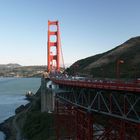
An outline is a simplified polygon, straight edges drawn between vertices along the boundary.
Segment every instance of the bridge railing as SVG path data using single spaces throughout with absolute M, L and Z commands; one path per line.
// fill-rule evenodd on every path
M 87 88 L 95 88 L 104 89 L 117 90 L 130 91 L 140 93 L 140 84 L 133 81 L 129 82 L 131 81 L 110 80 L 94 79 L 88 78 L 90 79 L 83 77 L 71 77 L 73 76 L 69 77 L 64 75 L 54 75 L 50 77 L 51 80 L 56 83 L 61 84 L 72 86 L 84 87 Z

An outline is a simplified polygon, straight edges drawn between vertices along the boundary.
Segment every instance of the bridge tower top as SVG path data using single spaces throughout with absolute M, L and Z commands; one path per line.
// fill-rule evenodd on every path
M 60 69 L 60 50 L 61 52 L 60 48 L 61 50 L 60 45 L 60 37 L 59 26 L 59 22 L 57 21 L 48 21 L 48 42 L 47 46 L 48 56 L 47 60 L 48 64 L 48 72 L 54 71 L 58 71 L 59 73 Z

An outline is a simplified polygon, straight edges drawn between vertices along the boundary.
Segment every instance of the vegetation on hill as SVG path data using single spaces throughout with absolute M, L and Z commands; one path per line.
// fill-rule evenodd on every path
M 117 67 L 119 68 L 121 78 L 133 78 L 140 77 L 140 37 L 136 37 L 130 39 L 121 45 L 118 46 L 113 49 L 101 54 L 98 54 L 94 56 L 88 57 L 84 59 L 79 60 L 76 62 L 69 68 L 66 70 L 71 74 L 78 74 L 82 75 L 85 74 L 89 75 L 93 77 L 102 77 L 107 78 L 105 77 L 112 78 L 116 78 L 117 74 Z M 119 63 L 117 66 L 117 63 L 119 60 L 123 60 L 124 62 L 123 64 Z
M 41 90 L 39 89 L 34 98 L 32 102 L 31 101 L 31 106 L 29 110 L 25 113 L 26 119 L 25 121 L 22 129 L 23 133 L 23 137 L 24 137 L 30 140 L 55 140 L 56 138 L 55 139 L 54 122 L 54 114 L 52 114 L 45 112 L 43 113 L 39 110 L 41 110 L 40 105 L 41 105 L 40 101 Z M 19 124 L 21 123 L 20 121 Z
M 0 64 L 0 69 L 3 68 L 14 68 L 22 66 L 16 63 L 10 63 L 8 64 Z
M 28 113 L 26 121 L 24 127 L 24 133 L 27 139 L 28 138 L 30 140 L 55 140 L 54 133 L 54 128 L 52 124 L 53 124 L 53 114 L 44 113 L 36 112 L 32 112 Z
M 8 65 L 0 65 L 0 76 L 3 77 L 41 77 L 43 72 L 46 70 L 46 66 L 21 66 L 17 64 L 17 65 L 10 64 L 12 65 L 6 64 Z

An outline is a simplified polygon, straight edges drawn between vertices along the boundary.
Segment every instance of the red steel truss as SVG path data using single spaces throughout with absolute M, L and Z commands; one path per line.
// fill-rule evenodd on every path
M 93 117 L 91 113 L 83 111 L 79 109 L 76 109 L 76 123 L 77 127 L 75 128 L 77 128 L 76 135 L 77 140 L 93 140 Z
M 56 132 L 57 136 L 57 140 L 139 140 L 140 138 L 140 124 L 138 123 L 133 122 L 120 119 L 112 117 L 109 117 L 107 118 L 105 123 L 104 124 L 100 124 L 100 120 L 101 122 L 104 118 L 104 116 L 102 116 L 99 120 L 97 114 L 93 112 L 89 112 L 89 110 L 84 110 L 81 108 L 75 106 L 66 102 L 61 100 L 60 98 L 56 96 L 55 101 L 56 104 L 55 109 Z M 95 117 L 96 119 L 96 120 L 94 119 Z M 95 121 L 98 120 L 97 122 Z
M 75 115 L 76 113 L 74 109 L 71 105 L 64 104 L 64 102 L 62 102 L 57 98 L 55 98 L 55 116 L 56 132 L 57 140 L 70 140 L 75 139 L 76 133 L 76 119 Z
M 103 127 L 101 131 L 100 127 L 98 130 L 97 127 L 94 131 L 94 132 L 96 135 L 94 138 L 97 140 L 107 140 L 105 139 L 110 140 L 139 140 L 140 138 L 140 128 L 139 130 L 140 125 L 139 124 L 126 121 L 122 120 L 115 119 L 111 119 L 113 120 L 109 121 L 108 126 L 104 128 Z
M 71 105 L 60 101 L 58 98 L 56 98 L 55 103 L 55 114 L 56 130 L 57 140 L 63 140 L 61 139 L 68 140 L 93 140 L 93 118 L 91 113 L 88 113 L 79 109 L 78 109 Z
M 66 125 L 64 122 L 72 122 L 69 124 L 73 124 L 71 128 L 75 131 L 74 135 L 72 135 L 76 137 L 71 137 L 71 135 L 66 135 L 72 140 L 139 140 L 140 138 L 140 99 L 139 94 L 135 94 L 130 92 L 126 92 L 124 91 L 122 92 L 118 91 L 94 89 L 81 88 L 72 86 L 59 85 L 61 90 L 60 92 L 56 93 L 56 97 L 57 101 L 61 103 L 61 108 L 63 105 L 64 112 L 73 112 L 73 116 L 72 119 L 68 118 L 72 115 L 71 113 L 66 117 L 59 116 L 57 121 L 60 123 L 58 126 L 58 130 L 60 129 L 60 124 L 61 126 L 62 128 L 62 124 L 66 126 Z M 97 114 L 100 116 L 104 116 L 108 117 L 108 120 L 106 120 L 105 124 L 100 124 L 100 120 L 101 122 L 104 117 L 97 122 L 92 118 L 99 118 L 95 115 Z M 68 125 L 70 130 L 71 125 Z M 57 104 L 56 109 L 58 109 L 58 105 Z M 65 130 L 68 130 L 67 129 L 65 126 Z M 55 113 L 58 114 L 60 113 Z M 76 129 L 73 128 L 75 127 Z

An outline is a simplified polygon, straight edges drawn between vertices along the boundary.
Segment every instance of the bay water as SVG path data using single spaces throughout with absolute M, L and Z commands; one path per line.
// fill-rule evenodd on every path
M 26 92 L 31 91 L 34 93 L 39 89 L 41 83 L 41 79 L 39 78 L 0 78 L 0 123 L 4 121 L 6 119 L 14 115 L 15 114 L 15 110 L 18 106 L 27 104 L 28 102 L 29 101 L 25 100 L 25 96 Z M 4 140 L 4 135 L 1 131 L 0 134 L 0 140 Z

